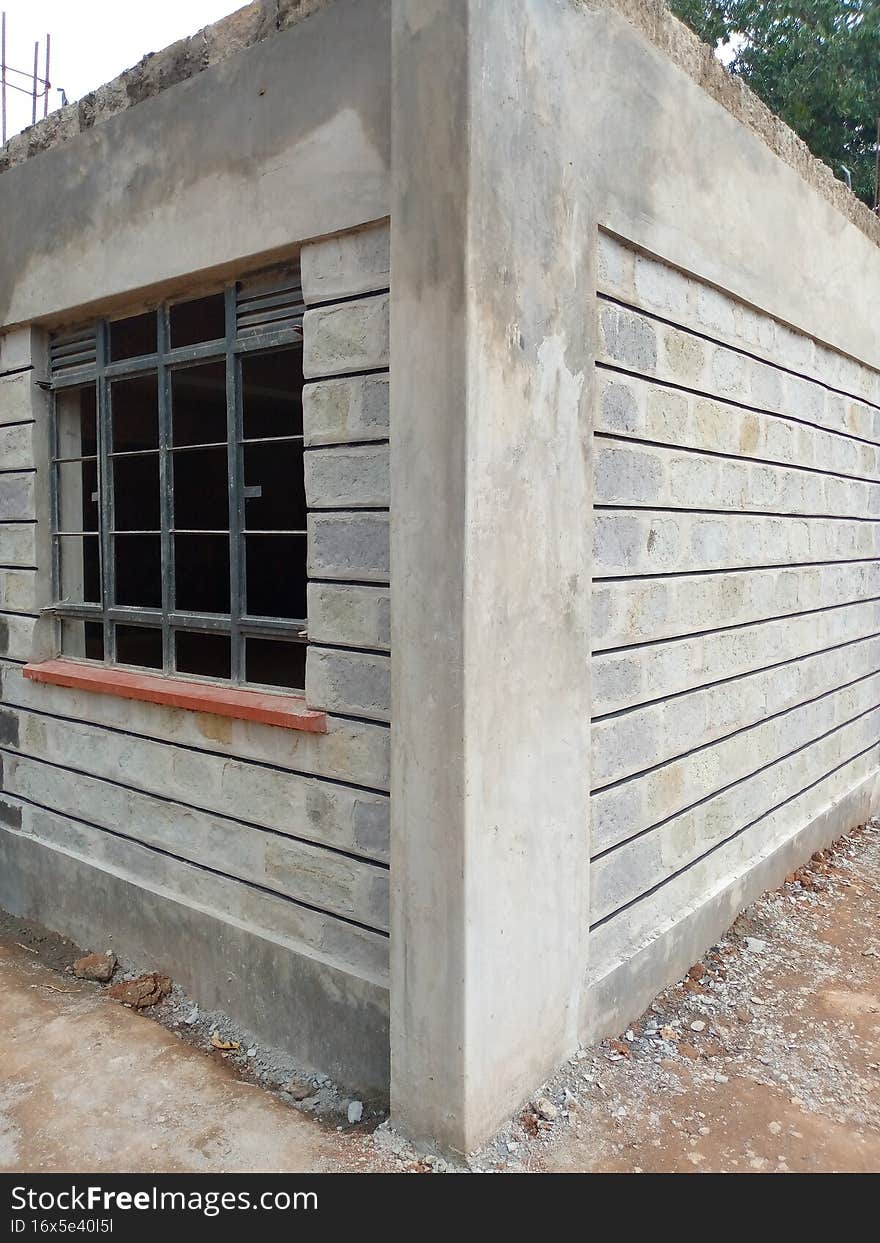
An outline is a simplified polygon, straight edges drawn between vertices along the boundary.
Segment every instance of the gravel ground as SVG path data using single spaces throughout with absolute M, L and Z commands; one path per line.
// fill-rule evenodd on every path
M 360 1100 L 325 1076 L 308 1073 L 286 1054 L 264 1046 L 221 1013 L 207 1013 L 175 985 L 163 1001 L 142 1012 L 178 1037 L 172 1047 L 187 1046 L 186 1081 L 197 1094 L 188 1104 L 198 1116 L 198 1065 L 204 1065 L 206 1082 L 239 1083 L 274 1109 L 293 1109 L 307 1131 L 296 1133 L 296 1144 L 308 1150 L 310 1127 L 324 1168 L 391 1169 L 406 1172 L 673 1171 L 880 1171 L 880 822 L 874 821 L 843 838 L 741 914 L 729 931 L 681 981 L 658 996 L 647 1012 L 616 1038 L 579 1052 L 488 1145 L 459 1166 L 416 1152 L 389 1127 L 379 1103 Z M 72 1023 L 83 1007 L 110 1004 L 104 986 L 71 979 L 72 962 L 84 951 L 44 929 L 0 914 L 0 942 L 48 981 L 54 972 L 64 973 L 64 988 L 34 983 L 46 1006 L 56 1006 L 61 1027 L 69 994 Z M 152 965 L 119 962 L 112 982 L 135 978 Z M 137 1040 L 149 1040 L 150 1024 L 137 1023 Z M 168 1163 L 149 1168 L 181 1168 L 169 1153 Z

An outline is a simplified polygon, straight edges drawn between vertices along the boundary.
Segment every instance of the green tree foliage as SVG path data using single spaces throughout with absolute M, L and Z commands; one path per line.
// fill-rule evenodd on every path
M 671 9 L 713 47 L 727 45 L 730 68 L 801 136 L 814 154 L 831 166 L 837 176 L 843 176 L 843 166 L 851 171 L 853 190 L 871 206 L 874 194 L 877 119 L 880 114 L 880 0 L 669 0 Z

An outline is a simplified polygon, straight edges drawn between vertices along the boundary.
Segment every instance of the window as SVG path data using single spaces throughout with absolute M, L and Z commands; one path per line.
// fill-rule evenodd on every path
M 176 675 L 303 690 L 304 685 L 306 626 L 306 511 L 303 465 L 302 390 L 302 298 L 297 269 L 285 269 L 202 298 L 165 303 L 148 312 L 99 323 L 52 339 L 50 354 L 53 397 L 52 468 L 54 610 L 62 655 Z

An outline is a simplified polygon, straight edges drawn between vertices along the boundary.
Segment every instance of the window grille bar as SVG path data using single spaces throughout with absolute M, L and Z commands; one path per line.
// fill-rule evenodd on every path
M 106 374 L 106 366 L 109 354 L 109 325 L 101 321 L 96 329 L 97 347 L 96 355 L 97 367 L 97 424 L 99 467 L 99 490 L 101 501 L 99 517 L 101 602 L 104 607 L 104 660 L 112 664 L 116 662 L 115 630 L 108 611 L 115 603 L 115 590 L 114 537 L 111 533 L 115 527 L 114 514 L 112 467 L 110 455 L 111 421 L 110 384 Z
M 244 525 L 242 475 L 240 439 L 242 425 L 240 363 L 234 353 L 237 324 L 237 285 L 231 282 L 225 289 L 225 317 L 227 360 L 226 371 L 227 395 L 227 465 L 229 492 L 229 532 L 230 606 L 231 612 L 230 629 L 231 679 L 233 683 L 242 683 L 245 675 L 243 640 L 240 628 L 240 618 L 244 610 L 245 572 L 241 532 Z
M 173 635 L 169 623 L 169 616 L 175 604 L 175 552 L 172 532 L 174 523 L 173 473 L 170 454 L 172 409 L 170 377 L 166 363 L 166 356 L 170 341 L 170 325 L 167 305 L 157 311 L 158 379 L 159 481 L 160 495 L 160 555 L 161 573 L 163 670 L 166 676 L 173 674 L 175 660 Z

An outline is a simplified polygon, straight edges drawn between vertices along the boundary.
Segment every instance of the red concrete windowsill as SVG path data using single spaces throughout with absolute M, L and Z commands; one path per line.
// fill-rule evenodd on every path
M 24 676 L 33 681 L 174 707 L 313 733 L 327 733 L 326 713 L 307 708 L 303 697 L 218 686 L 82 663 L 71 660 L 59 659 L 24 666 Z

